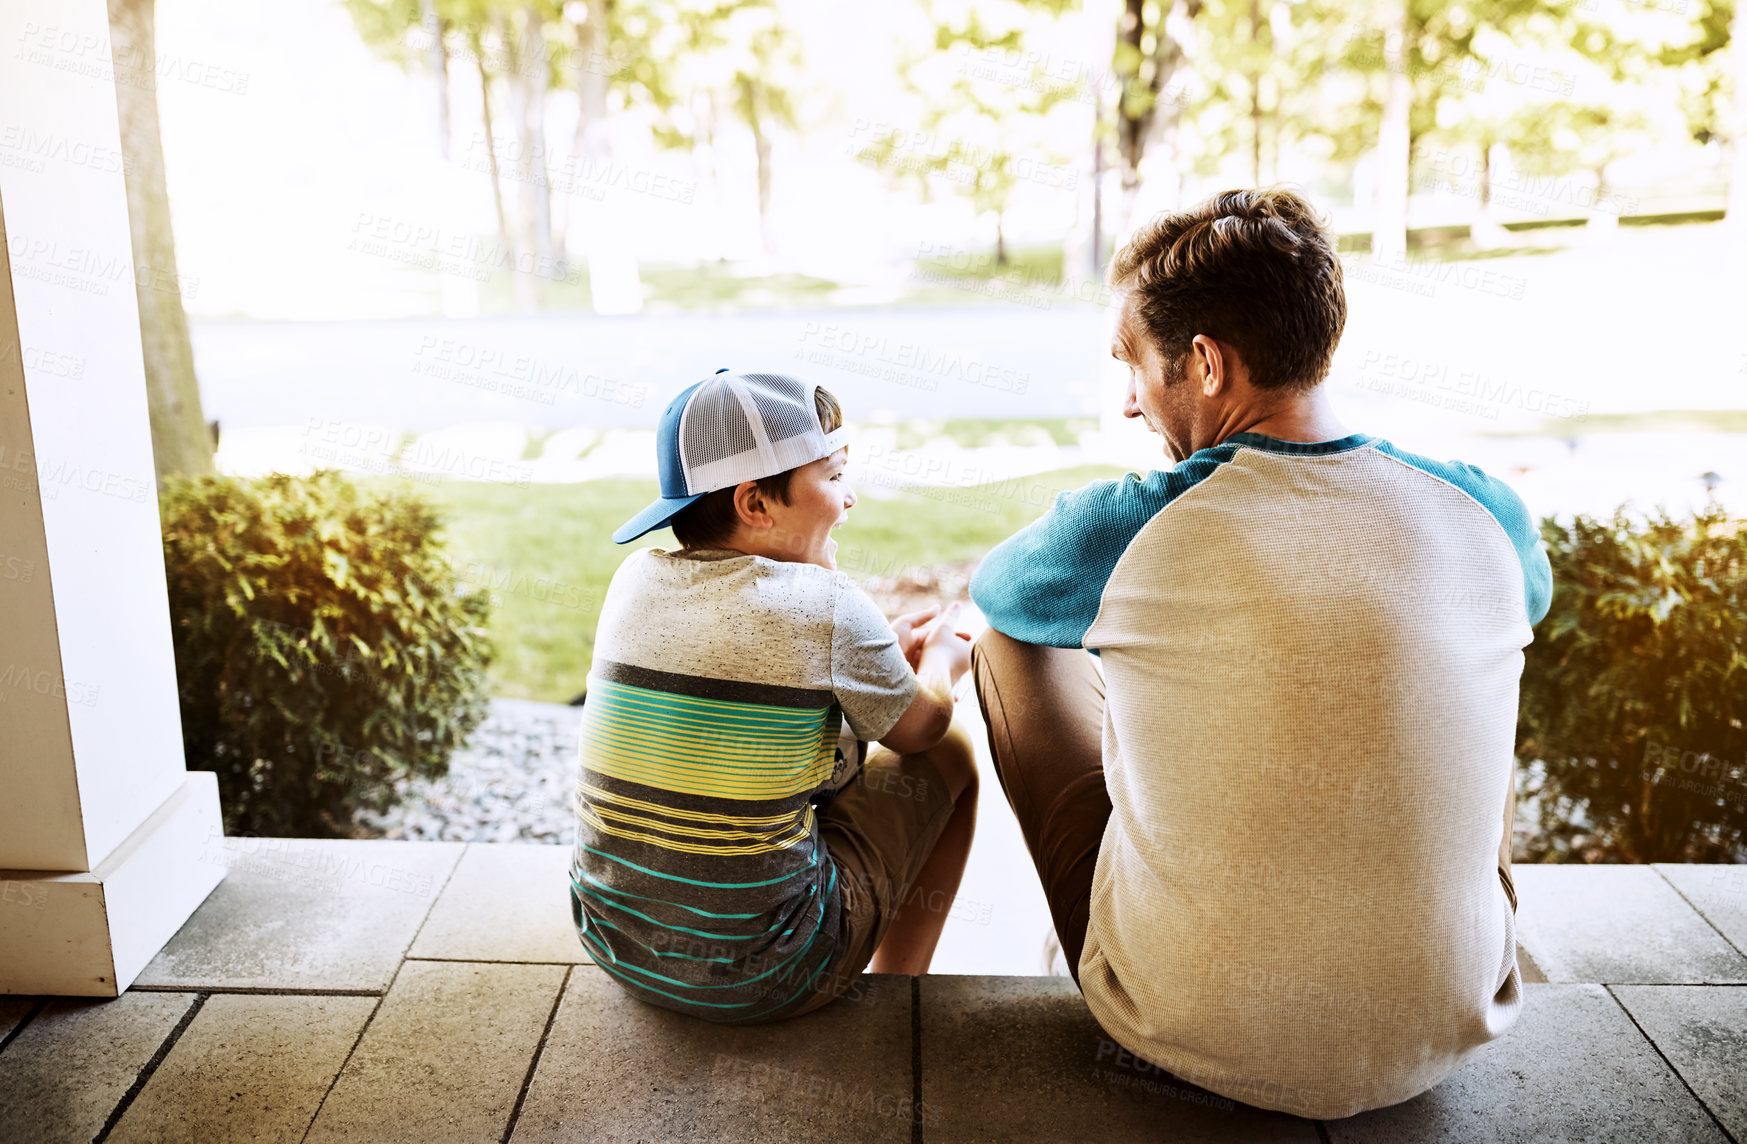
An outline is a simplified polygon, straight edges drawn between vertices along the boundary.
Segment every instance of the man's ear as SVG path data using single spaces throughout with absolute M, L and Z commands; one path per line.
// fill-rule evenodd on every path
M 1233 380 L 1228 371 L 1231 364 L 1219 343 L 1204 335 L 1196 335 L 1192 342 L 1193 352 L 1204 361 L 1205 373 L 1200 383 L 1205 397 L 1216 397 Z
M 764 494 L 755 480 L 739 483 L 735 490 L 733 502 L 737 517 L 743 526 L 756 531 L 770 528 L 774 523 L 768 511 Z

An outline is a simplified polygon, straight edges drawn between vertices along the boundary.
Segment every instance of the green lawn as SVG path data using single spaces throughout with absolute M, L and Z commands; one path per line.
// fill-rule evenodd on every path
M 656 496 L 654 481 L 605 480 L 571 485 L 537 485 L 527 488 L 491 483 L 396 484 L 438 504 L 447 511 L 449 545 L 455 563 L 469 584 L 491 587 L 494 598 L 492 626 L 496 651 L 491 690 L 498 696 L 565 702 L 584 689 L 602 594 L 621 560 L 638 546 L 672 544 L 665 529 L 631 546 L 614 546 L 609 533 Z M 905 567 L 963 560 L 978 556 L 1047 509 L 1058 491 L 1121 474 L 1120 468 L 1090 466 L 974 487 L 913 489 L 887 500 L 864 495 L 838 534 L 838 565 L 858 580 L 870 575 L 893 575 Z

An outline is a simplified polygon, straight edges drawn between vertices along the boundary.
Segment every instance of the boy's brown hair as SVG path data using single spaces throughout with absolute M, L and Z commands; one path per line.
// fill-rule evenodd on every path
M 1327 376 L 1347 315 L 1341 264 L 1329 232 L 1311 204 L 1288 189 L 1266 188 L 1221 192 L 1187 211 L 1160 215 L 1141 228 L 1112 261 L 1108 281 L 1113 290 L 1132 290 L 1138 297 L 1138 317 L 1165 357 L 1170 378 L 1197 334 L 1232 347 L 1249 370 L 1252 384 L 1261 389 L 1312 389 Z
M 683 551 L 721 547 L 732 536 L 739 521 L 733 499 L 736 485 L 709 493 L 680 511 L 671 521 L 671 528 Z M 814 387 L 814 403 L 823 431 L 830 434 L 842 425 L 842 410 L 834 395 L 821 387 Z M 762 493 L 786 505 L 794 468 L 754 481 Z

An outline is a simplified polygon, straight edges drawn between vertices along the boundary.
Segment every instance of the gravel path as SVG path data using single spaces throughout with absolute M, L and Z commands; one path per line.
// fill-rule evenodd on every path
M 570 802 L 575 775 L 581 708 L 511 699 L 493 699 L 487 719 L 476 730 L 467 748 L 453 756 L 448 776 L 437 781 L 403 781 L 401 803 L 382 816 L 360 815 L 359 825 L 379 837 L 391 839 L 494 842 L 572 843 L 575 835 Z

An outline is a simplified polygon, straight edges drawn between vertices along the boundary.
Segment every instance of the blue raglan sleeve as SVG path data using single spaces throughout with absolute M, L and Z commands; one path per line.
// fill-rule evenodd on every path
M 1133 473 L 1060 494 L 1044 515 L 991 550 L 978 567 L 970 586 L 971 598 L 993 628 L 1019 641 L 1053 647 L 1078 648 L 1099 612 L 1103 591 L 1120 557 L 1141 528 L 1181 490 L 1194 482 L 1182 464 L 1169 472 L 1154 471 L 1143 478 Z
M 1484 501 L 1504 527 L 1523 566 L 1526 608 L 1530 627 L 1537 624 L 1549 613 L 1552 595 L 1552 577 L 1548 555 L 1537 525 L 1532 515 L 1516 493 L 1501 481 L 1482 473 L 1482 477 L 1496 488 L 1491 498 L 1497 505 Z
M 1465 491 L 1487 509 L 1507 535 L 1522 567 L 1525 605 L 1530 626 L 1537 624 L 1549 613 L 1552 594 L 1552 577 L 1549 560 L 1536 522 L 1521 498 L 1505 483 L 1473 465 L 1458 461 L 1437 462 L 1399 449 L 1386 441 L 1378 446 L 1386 453 L 1442 479 Z

